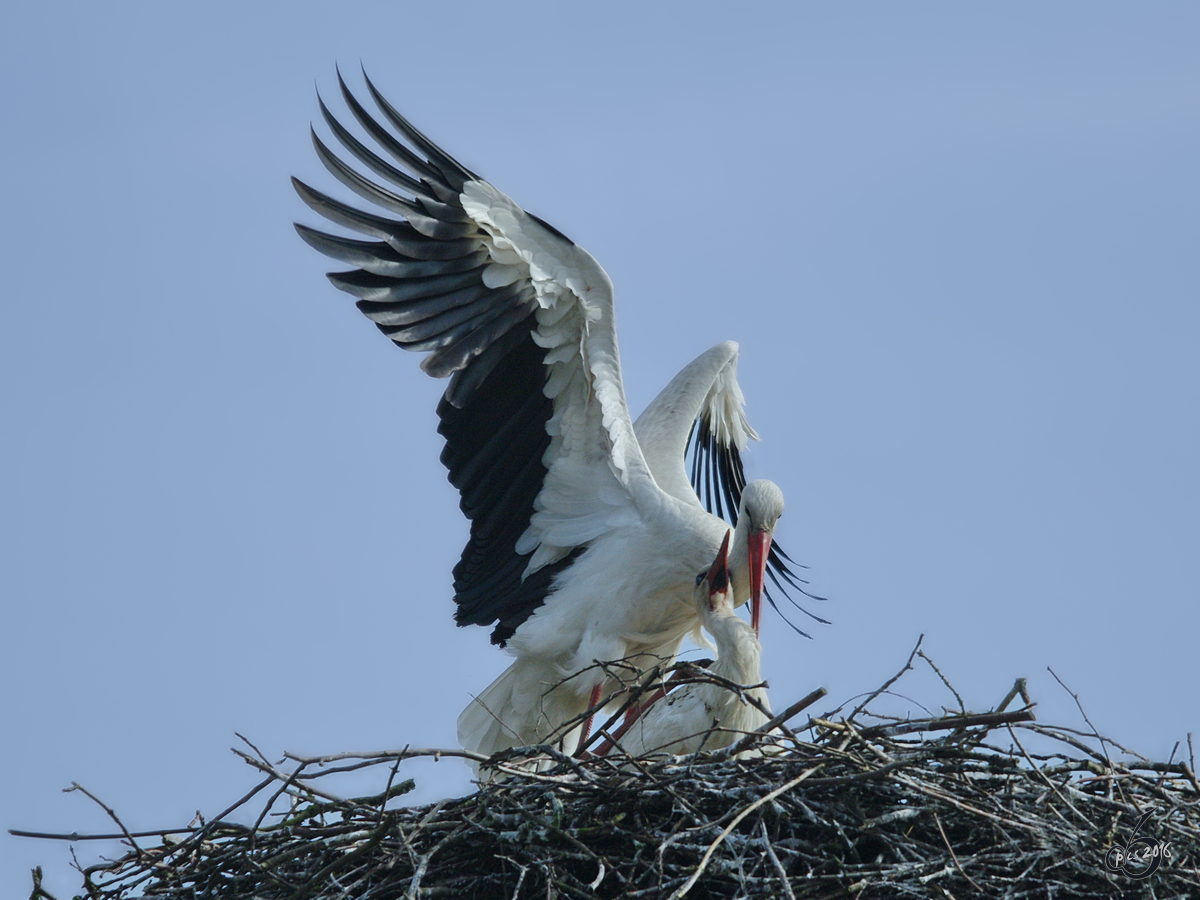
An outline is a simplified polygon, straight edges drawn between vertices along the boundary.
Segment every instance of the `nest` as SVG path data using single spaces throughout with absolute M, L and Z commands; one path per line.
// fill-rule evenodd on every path
M 1200 897 L 1200 788 L 1190 761 L 1149 761 L 1094 733 L 1036 723 L 1021 680 L 994 711 L 907 720 L 872 713 L 870 707 L 922 654 L 917 646 L 900 673 L 845 716 L 812 718 L 797 732 L 786 724 L 824 691 L 793 704 L 764 728 L 714 752 L 669 758 L 567 757 L 550 746 L 522 748 L 487 761 L 506 780 L 483 784 L 476 795 L 408 808 L 396 802 L 413 784 L 400 778 L 402 761 L 417 756 L 469 756 L 462 751 L 414 750 L 309 758 L 290 755 L 276 765 L 252 747 L 238 753 L 265 776 L 253 790 L 214 818 L 172 831 L 130 832 L 106 805 L 129 851 L 119 859 L 81 868 L 86 896 L 99 900 L 123 898 L 365 898 L 790 897 Z M 377 772 L 379 793 L 347 799 L 334 792 L 340 775 Z M 41 887 L 37 871 L 33 898 L 51 898 Z M 1025 707 L 1006 710 L 1019 695 Z

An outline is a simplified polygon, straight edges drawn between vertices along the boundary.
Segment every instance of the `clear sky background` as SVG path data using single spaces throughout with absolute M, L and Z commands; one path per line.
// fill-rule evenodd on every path
M 0 342 L 0 828 L 110 831 L 102 811 L 63 788 L 78 780 L 139 829 L 175 826 L 225 807 L 256 779 L 228 750 L 239 730 L 270 754 L 454 745 L 457 712 L 507 664 L 482 630 L 453 627 L 450 576 L 467 531 L 439 462 L 434 409 L 440 389 L 322 278 L 329 264 L 299 241 L 291 222 L 320 223 L 291 192 L 288 175 L 333 187 L 308 144 L 317 84 L 337 109 L 335 61 L 358 86 L 360 60 L 391 100 L 449 152 L 591 251 L 614 278 L 626 388 L 635 414 L 691 358 L 721 339 L 738 339 L 749 418 L 764 439 L 748 456 L 749 475 L 778 481 L 789 502 L 777 536 L 828 600 L 809 641 L 766 614 L 763 665 L 777 707 L 823 685 L 835 703 L 877 686 L 903 663 L 917 637 L 973 708 L 989 708 L 1026 675 L 1042 721 L 1085 727 L 1049 665 L 1078 693 L 1099 729 L 1155 758 L 1199 727 L 1197 562 L 1200 521 L 1200 6 L 1181 3 L 755 5 L 614 3 L 596 4 L 374 4 L 16 5 L 0 37 L 3 105 Z M 64 898 L 78 886 L 65 846 L 0 835 L 0 895 L 25 896 L 32 864 L 47 866 L 47 888 Z M 467 768 L 455 761 L 411 766 L 421 801 L 470 791 Z M 913 713 L 953 700 L 925 671 L 906 687 Z M 79 845 L 81 861 L 116 848 Z

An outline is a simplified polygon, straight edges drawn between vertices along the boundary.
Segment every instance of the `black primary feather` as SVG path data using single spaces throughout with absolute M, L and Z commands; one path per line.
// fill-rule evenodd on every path
M 482 279 L 490 258 L 483 233 L 463 208 L 460 195 L 466 182 L 479 178 L 434 144 L 387 102 L 368 78 L 365 82 L 382 118 L 375 118 L 354 95 L 338 72 L 338 83 L 346 105 L 366 136 L 366 142 L 349 131 L 318 96 L 321 117 L 348 157 L 342 157 L 313 131 L 313 148 L 326 170 L 372 208 L 367 212 L 292 179 L 299 197 L 323 218 L 375 240 L 367 241 L 325 233 L 297 223 L 298 234 L 314 249 L 355 269 L 328 275 L 334 286 L 356 297 L 359 309 L 399 346 L 426 354 L 420 366 L 430 375 L 451 379 L 438 406 L 439 430 L 446 442 L 441 457 L 460 496 L 460 507 L 471 523 L 470 538 L 453 573 L 457 623 L 495 625 L 491 640 L 502 645 L 544 600 L 556 574 L 571 565 L 579 551 L 524 578 L 530 555 L 516 554 L 516 543 L 527 527 L 546 474 L 542 457 L 551 442 L 546 428 L 554 403 L 542 393 L 546 378 L 545 351 L 534 343 L 536 294 L 527 279 L 492 289 Z M 566 240 L 556 229 L 538 219 L 551 232 Z
M 690 454 L 691 483 L 706 510 L 735 526 L 743 490 L 747 483 L 740 453 L 734 445 L 722 445 L 713 432 L 707 415 L 702 415 L 693 425 L 685 449 L 685 462 Z M 773 539 L 765 571 L 777 592 L 802 613 L 823 624 L 831 624 L 792 599 L 790 591 L 794 590 L 813 600 L 822 601 L 827 599 L 806 590 L 807 580 L 799 577 L 787 564 L 799 565 L 788 556 L 777 540 Z M 796 626 L 778 606 L 771 590 L 764 585 L 764 598 L 794 631 L 808 639 L 812 636 Z

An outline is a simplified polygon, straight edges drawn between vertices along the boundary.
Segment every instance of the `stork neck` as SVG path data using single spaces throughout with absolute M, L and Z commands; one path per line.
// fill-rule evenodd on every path
M 711 612 L 705 618 L 704 625 L 717 644 L 718 656 L 713 669 L 714 673 L 738 684 L 747 685 L 756 684 L 761 681 L 760 670 L 761 649 L 751 625 L 726 607 Z

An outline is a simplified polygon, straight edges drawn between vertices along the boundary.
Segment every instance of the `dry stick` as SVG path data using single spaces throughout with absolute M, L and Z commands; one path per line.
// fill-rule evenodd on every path
M 607 678 L 617 681 L 622 686 L 606 697 L 590 705 L 588 709 L 564 722 L 546 738 L 548 742 L 561 740 L 577 726 L 586 721 L 620 694 L 626 692 L 630 694 L 619 709 L 601 727 L 607 730 L 656 681 L 661 678 L 664 658 L 653 654 L 639 653 L 613 661 L 594 660 L 592 664 L 563 679 L 548 689 L 547 694 L 594 669 L 601 669 Z M 577 743 L 574 755 L 581 758 L 586 756 L 587 749 L 596 739 L 596 733 L 587 734 L 581 731 L 581 738 Z M 649 669 L 629 661 L 649 656 L 658 661 Z M 626 669 L 632 688 L 620 674 L 614 674 L 613 669 Z M 685 667 L 687 663 L 675 663 L 668 666 L 667 672 Z
M 242 797 L 204 825 L 197 829 L 187 838 L 171 850 L 177 854 L 184 848 L 199 841 L 202 836 L 222 825 L 228 827 L 229 823 L 223 823 L 223 819 L 231 813 L 239 808 L 276 780 L 274 777 L 268 777 L 258 784 Z
M 1180 746 L 1180 742 L 1177 740 L 1174 745 L 1165 767 L 1162 769 L 1156 783 L 1156 788 L 1161 788 L 1169 769 Z
M 674 803 L 687 812 L 695 822 L 700 823 L 703 817 L 694 806 L 678 794 L 671 783 L 658 779 L 652 771 L 648 769 L 642 760 L 629 754 L 624 748 L 618 745 L 618 749 L 624 754 L 628 763 L 636 768 L 638 772 L 648 779 L 657 787 L 670 795 Z
M 116 815 L 113 810 L 76 782 L 72 782 L 72 787 L 63 790 L 64 793 L 78 790 L 91 799 L 101 807 L 121 830 L 124 837 L 127 839 L 139 858 L 143 855 L 143 851 L 136 842 L 133 836 Z
M 1195 762 L 1192 738 L 1192 733 L 1188 731 L 1187 738 L 1189 751 L 1190 767 L 1185 767 L 1186 774 L 1198 794 L 1200 794 L 1200 782 L 1198 782 L 1195 773 Z
M 232 751 L 253 767 L 272 775 L 275 780 L 286 782 L 289 777 L 274 767 L 264 763 L 245 753 L 232 747 Z M 295 786 L 302 790 L 341 806 L 347 806 L 351 805 L 346 799 L 314 787 L 308 783 L 299 784 Z
M 778 873 L 783 890 L 788 900 L 796 900 L 794 893 L 790 885 L 786 871 L 773 848 L 772 843 L 766 828 L 765 820 L 760 818 L 759 823 L 768 857 Z
M 520 895 L 520 891 L 529 866 L 518 863 L 510 857 L 505 856 L 501 856 L 497 858 L 505 859 L 519 868 L 519 875 L 512 896 L 512 900 L 518 900 Z
M 8 829 L 9 834 L 16 836 L 40 839 L 59 840 L 74 842 L 96 840 L 120 840 L 129 837 L 137 838 L 146 837 L 158 837 L 189 833 L 201 830 L 197 827 L 185 827 L 187 828 L 164 829 L 123 833 L 102 834 L 52 833 L 33 832 L 15 829 Z
M 984 817 L 998 824 L 1025 828 L 1022 823 L 1001 817 L 964 802 L 950 794 L 929 787 L 902 773 L 898 772 L 896 778 L 915 790 L 927 796 L 945 801 L 958 808 Z
M 773 717 L 769 708 L 753 696 L 747 694 L 740 699 L 754 707 L 767 717 L 769 722 Z M 797 747 L 804 745 L 797 736 L 785 723 L 781 722 L 775 727 Z M 744 734 L 751 735 L 763 735 L 770 731 L 764 732 L 762 725 L 759 728 Z M 763 686 L 768 685 L 764 681 Z
M 959 705 L 960 711 L 966 713 L 965 705 L 961 697 L 938 667 L 934 663 L 922 650 L 917 653 L 933 670 L 938 676 L 949 690 L 953 693 Z
M 460 826 L 449 833 L 428 852 L 421 857 L 415 871 L 406 896 L 416 898 L 420 889 L 420 883 L 432 858 L 445 843 L 458 834 L 462 826 Z M 442 800 L 437 803 L 422 819 L 413 830 L 414 835 L 420 832 L 441 810 L 448 801 Z
M 948 840 L 939 818 L 935 809 L 933 813 L 936 825 L 948 851 L 958 870 L 969 883 L 978 891 L 982 894 L 984 892 L 983 888 L 970 877 L 964 870 Z
M 1104 740 L 1110 745 L 1116 748 L 1125 754 L 1143 762 L 1149 762 L 1148 758 L 1137 752 L 1129 749 L 1110 737 L 1105 737 Z M 1094 732 L 1081 730 L 1064 726 L 1055 726 L 1058 731 L 1078 735 L 1085 737 L 1095 737 Z M 1089 750 L 1089 755 L 1093 756 L 1099 763 L 1106 763 L 1106 757 L 1093 750 Z
M 1016 722 L 1027 722 L 1036 720 L 1031 710 L 1024 709 L 1006 713 L 996 713 L 972 714 L 957 716 L 949 716 L 938 719 L 911 722 L 893 726 L 874 726 L 860 730 L 863 737 L 891 737 L 921 731 L 957 730 L 979 726 L 988 726 L 1005 725 Z
M 573 756 L 582 759 L 606 756 L 628 731 L 640 718 L 642 714 L 674 688 L 694 684 L 711 684 L 725 688 L 769 717 L 771 712 L 746 692 L 750 690 L 769 687 L 765 681 L 755 685 L 742 685 L 701 670 L 692 675 L 677 678 L 673 676 L 652 692 L 651 698 L 638 708 L 635 715 L 629 717 L 614 731 L 610 731 L 611 727 L 622 714 L 634 704 L 640 695 L 640 691 L 636 692 L 586 741 L 580 744 Z M 603 733 L 605 741 L 591 754 L 585 748 L 596 740 Z M 712 729 L 698 733 L 688 737 L 711 733 Z M 649 689 L 650 681 L 641 690 Z M 676 669 L 676 674 L 685 668 Z
M 493 762 L 489 766 L 500 773 L 542 783 L 564 785 L 575 784 L 571 776 L 593 783 L 595 778 L 589 774 L 587 770 L 579 765 L 579 761 L 547 745 L 532 745 L 531 747 L 515 748 L 503 752 L 509 754 L 508 759 L 521 757 L 527 761 L 535 754 L 539 753 L 563 765 L 571 767 L 571 773 L 558 775 L 541 773 L 522 768 L 518 765 L 514 766 L 505 765 L 505 762 Z
M 41 867 L 37 866 L 32 871 L 32 875 L 34 883 L 33 891 L 30 896 L 30 900 L 56 900 L 53 896 L 47 892 L 42 887 L 42 882 L 43 872 Z
M 795 787 L 807 779 L 825 765 L 823 761 L 806 770 L 795 778 L 745 807 L 729 824 L 707 849 L 699 864 L 687 881 L 670 896 L 669 900 L 678 900 L 690 891 L 707 866 L 714 852 L 737 825 L 753 811 Z
M 1106 757 L 1095 751 L 1095 749 L 1074 738 L 1068 733 L 1069 729 L 1058 726 L 1043 726 L 1036 723 L 1021 724 L 1021 727 L 1057 741 L 1066 743 L 1078 750 L 1085 753 L 1092 759 L 1101 764 L 1107 764 Z
M 235 736 L 242 741 L 253 750 L 264 763 L 270 765 L 270 761 L 266 757 L 259 748 L 243 735 L 235 731 Z
M 568 832 L 537 816 L 518 804 L 514 804 L 517 813 L 535 826 L 555 835 L 576 848 L 596 862 L 598 869 L 597 877 L 589 887 L 594 890 L 602 880 L 606 872 L 606 868 L 603 857 L 597 854 L 590 848 Z
M 391 768 L 379 807 L 379 815 L 377 821 L 377 826 L 382 826 L 385 813 L 385 809 L 390 797 L 391 790 L 402 759 L 397 759 Z
M 852 719 L 868 705 L 872 701 L 886 690 L 893 684 L 907 671 L 912 670 L 912 662 L 919 650 L 925 634 L 921 633 L 904 667 L 873 693 L 854 710 L 848 718 Z
M 1109 769 L 1114 770 L 1107 748 L 1106 738 L 1102 737 L 1087 715 L 1077 694 L 1070 690 L 1048 665 L 1047 668 L 1055 679 L 1074 700 L 1084 720 L 1091 729 L 1093 734 L 1099 741 Z M 1109 799 L 1112 799 L 1112 788 L 1113 782 L 1109 781 L 1108 786 Z
M 750 733 L 731 746 L 717 751 L 710 755 L 711 760 L 723 760 L 736 755 L 753 744 L 758 739 L 780 725 L 794 717 L 798 713 L 826 695 L 827 691 L 823 688 L 818 688 L 787 708 L 781 713 L 763 725 L 755 732 Z
M 808 779 L 808 786 L 816 786 L 841 785 L 878 779 L 898 769 L 910 766 L 913 760 L 900 759 L 892 761 L 873 769 L 869 769 L 852 775 L 833 776 Z
M 1024 678 L 1017 678 L 1014 683 L 1013 687 L 998 706 L 995 711 L 1000 712 L 1004 711 L 1010 702 L 1020 693 L 1027 706 L 1031 706 L 1026 689 L 1027 680 Z
M 723 688 L 738 696 L 740 700 L 752 706 L 770 719 L 771 713 L 767 707 L 746 691 L 758 688 L 765 688 L 769 686 L 765 681 L 755 685 L 740 685 L 730 680 L 706 673 L 703 677 L 676 682 L 680 686 L 694 684 L 713 684 Z M 734 730 L 720 727 L 718 720 L 714 718 L 712 724 L 704 730 L 682 737 L 676 740 L 687 740 L 703 735 L 703 739 L 695 754 L 702 752 L 709 738 L 715 733 L 743 735 L 742 739 L 764 737 L 764 725 L 753 731 Z M 623 727 L 608 739 L 614 743 L 620 739 L 627 730 Z M 603 745 L 594 755 L 603 756 L 612 749 Z M 668 745 L 664 744 L 646 751 L 645 755 L 661 751 Z M 799 739 L 786 728 L 780 728 L 794 741 L 799 744 Z
M 853 722 L 847 721 L 844 723 L 848 733 L 857 743 L 866 747 L 871 753 L 885 764 L 895 761 L 890 755 L 874 743 L 864 740 L 861 735 L 854 727 Z
M 298 762 L 321 765 L 331 762 L 347 759 L 354 759 L 366 761 L 376 761 L 390 759 L 402 759 L 433 756 L 435 760 L 443 756 L 462 758 L 485 763 L 490 757 L 475 752 L 455 749 L 429 748 L 407 748 L 397 751 L 347 752 L 315 757 L 304 756 L 284 751 L 285 758 Z
M 1011 712 L 958 715 L 909 721 L 896 725 L 880 725 L 857 729 L 849 725 L 849 721 L 839 722 L 819 718 L 812 720 L 814 725 L 836 731 L 851 731 L 865 738 L 888 738 L 910 733 L 927 731 L 953 730 L 981 726 L 993 726 L 1036 721 L 1031 709 L 1023 709 Z
M 252 827 L 251 833 L 252 839 L 251 845 L 254 845 L 253 837 L 257 832 L 262 822 L 266 817 L 274 805 L 275 801 L 285 792 L 290 785 L 294 784 L 297 777 L 307 764 L 301 763 L 293 772 L 280 786 L 276 791 L 268 800 L 259 816 Z M 263 757 L 264 762 L 267 760 Z

